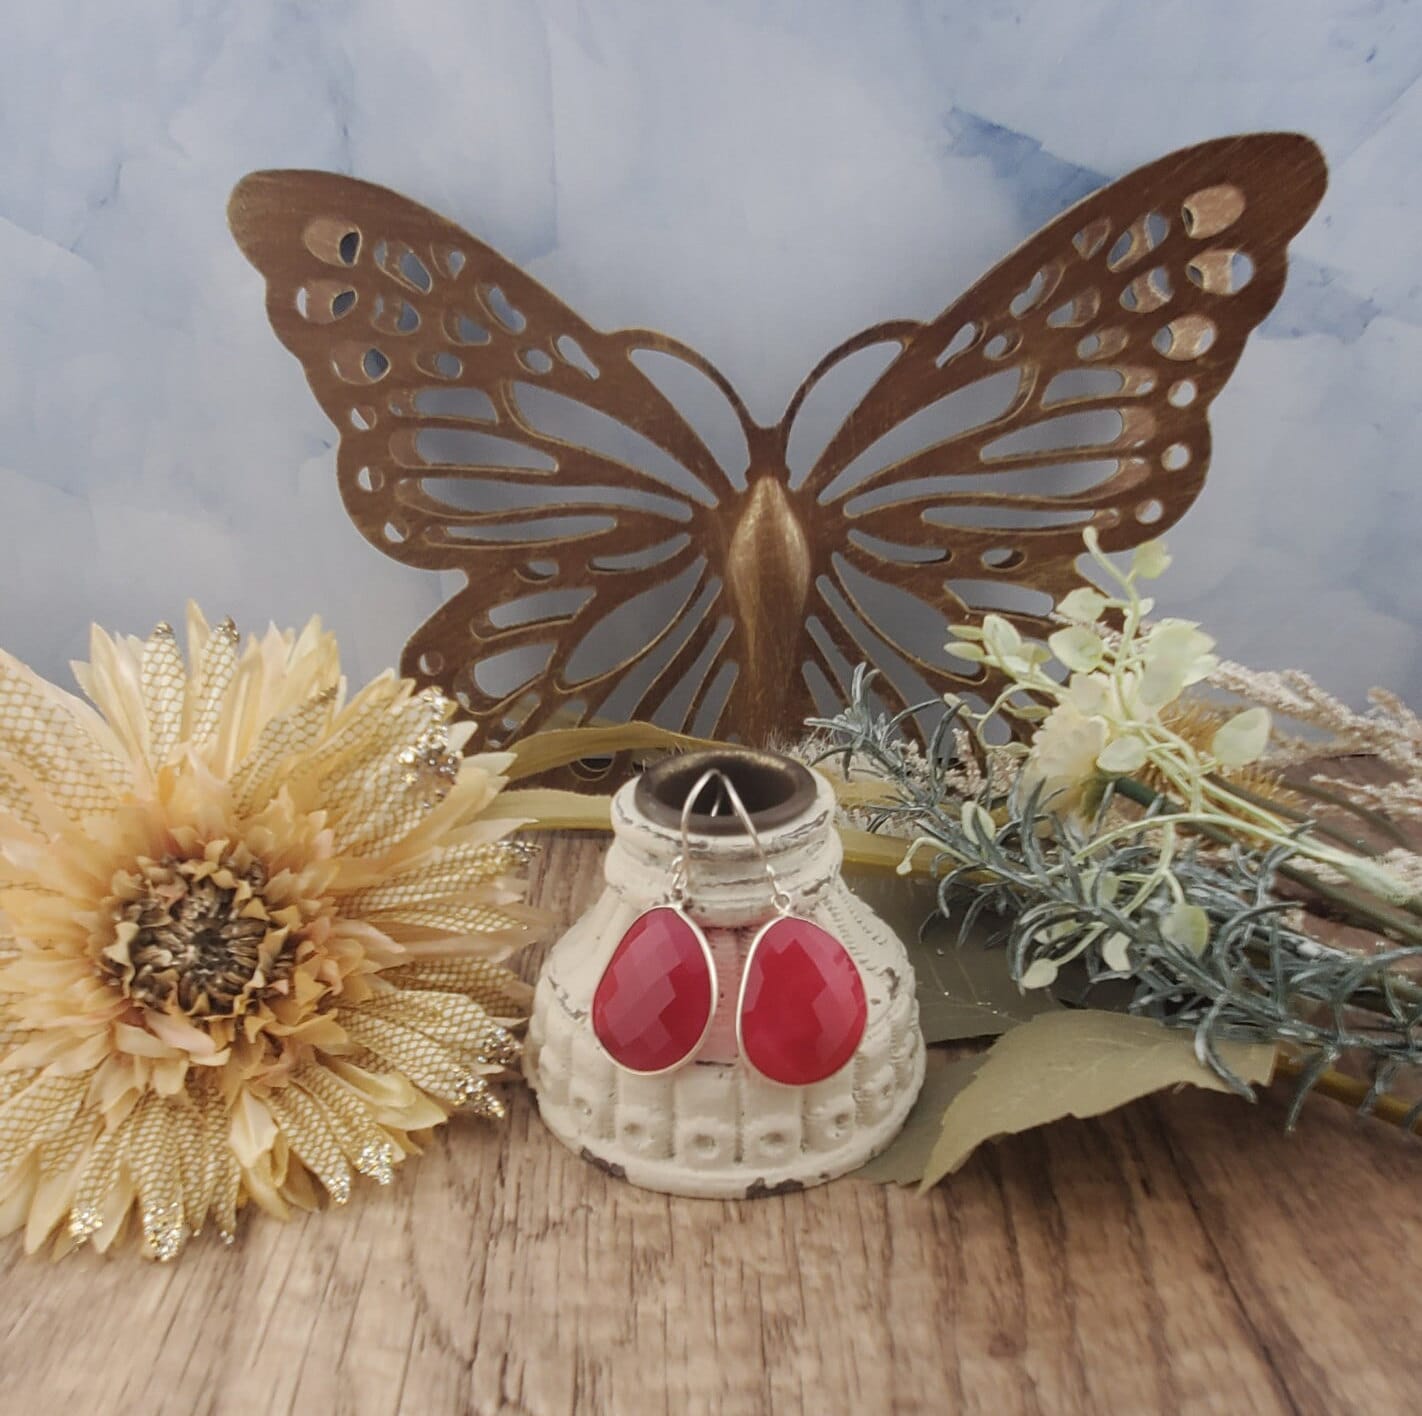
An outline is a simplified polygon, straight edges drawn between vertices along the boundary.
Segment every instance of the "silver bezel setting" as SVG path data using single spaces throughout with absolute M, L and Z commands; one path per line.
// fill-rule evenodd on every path
M 744 1045 L 743 1023 L 747 985 L 755 955 L 766 935 L 779 924 L 798 921 L 830 934 L 813 920 L 789 911 L 777 914 L 759 927 L 747 952 L 742 968 L 737 998 L 735 1028 L 738 1059 L 755 1075 L 770 1084 L 791 1089 L 818 1084 L 838 1075 L 851 1065 L 863 1037 L 863 1029 L 850 1055 L 840 1067 L 810 1083 L 784 1082 L 765 1073 L 751 1059 Z M 860 986 L 863 991 L 863 976 L 858 964 L 842 940 L 834 939 L 845 953 L 860 980 Z
M 642 910 L 627 927 L 599 977 L 593 993 L 594 1004 L 603 981 L 622 943 L 637 924 L 651 914 L 668 911 L 678 915 L 694 934 L 707 969 L 710 985 L 709 1007 L 703 1027 L 694 1044 L 678 1060 L 663 1068 L 642 1070 L 628 1066 L 613 1055 L 603 1042 L 594 1025 L 589 1028 L 599 1049 L 615 1067 L 631 1076 L 646 1077 L 662 1076 L 677 1071 L 695 1059 L 712 1028 L 720 1000 L 719 982 L 714 957 L 704 931 L 680 903 L 667 901 Z M 739 1047 L 739 1018 L 737 1024 Z

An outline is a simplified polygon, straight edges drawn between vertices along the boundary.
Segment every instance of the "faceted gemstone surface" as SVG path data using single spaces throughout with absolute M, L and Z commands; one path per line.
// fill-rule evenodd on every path
M 610 1056 L 623 1067 L 636 1072 L 659 1072 L 684 1061 L 701 1040 L 714 1006 L 713 976 L 696 930 L 678 910 L 668 906 L 647 910 L 634 921 L 618 944 L 595 990 L 592 1007 L 592 1024 L 596 1037 Z
M 746 968 L 740 1022 L 742 1050 L 747 1060 L 766 1078 L 789 1085 L 808 1085 L 833 1075 L 851 1059 L 863 1034 L 868 1015 L 861 974 L 842 944 L 832 935 L 808 920 L 788 916 L 771 924 L 757 943 Z

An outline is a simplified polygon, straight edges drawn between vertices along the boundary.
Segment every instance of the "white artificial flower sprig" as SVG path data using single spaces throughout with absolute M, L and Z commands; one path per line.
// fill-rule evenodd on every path
M 1149 541 L 1136 549 L 1124 573 L 1103 554 L 1093 527 L 1083 535 L 1090 555 L 1119 592 L 1113 595 L 1085 586 L 1066 595 L 1057 610 L 1064 624 L 1042 644 L 1026 639 L 1001 615 L 988 615 L 981 625 L 951 626 L 950 654 L 998 670 L 1008 684 L 977 722 L 981 727 L 999 712 L 1036 724 L 1015 789 L 1058 817 L 1089 818 L 1113 779 L 1127 795 L 1154 794 L 1139 778 L 1159 784 L 1165 807 L 1149 816 L 1122 822 L 1095 836 L 1077 857 L 1082 864 L 1099 847 L 1148 830 L 1160 832 L 1159 862 L 1134 887 L 1121 909 L 1131 915 L 1166 886 L 1175 900 L 1160 918 L 1165 937 L 1199 955 L 1209 942 L 1209 926 L 1203 910 L 1186 902 L 1171 869 L 1178 828 L 1204 829 L 1260 847 L 1288 846 L 1295 856 L 1327 866 L 1390 904 L 1406 904 L 1414 893 L 1407 883 L 1373 860 L 1329 846 L 1230 786 L 1220 774 L 1259 761 L 1270 738 L 1269 710 L 1252 706 L 1223 722 L 1204 751 L 1173 730 L 1162 714 L 1187 688 L 1207 678 L 1217 666 L 1213 639 L 1194 622 L 1178 619 L 1146 620 L 1154 602 L 1140 593 L 1137 582 L 1158 578 L 1171 563 L 1162 541 Z M 1049 984 L 1060 966 L 1095 940 L 1077 936 L 1056 959 L 1038 959 L 1022 980 L 1027 987 Z M 1106 940 L 1101 952 L 1114 967 L 1125 967 L 1125 941 Z M 1047 671 L 1053 658 L 1067 672 L 1060 678 Z

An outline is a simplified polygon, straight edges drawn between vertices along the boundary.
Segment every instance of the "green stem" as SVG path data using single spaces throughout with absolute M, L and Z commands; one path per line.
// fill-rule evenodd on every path
M 1169 869 L 1174 854 L 1175 833 L 1173 824 L 1167 824 L 1163 827 L 1161 848 L 1155 868 L 1143 880 L 1130 901 L 1124 907 L 1123 913 L 1129 917 L 1147 900 L 1152 896 L 1162 881 L 1168 881 L 1173 894 L 1179 899 L 1182 895 L 1181 887 Z
M 1366 1098 L 1370 1089 L 1365 1082 L 1333 1069 L 1323 1072 L 1314 1082 L 1312 1090 L 1358 1109 Z M 1407 1128 L 1407 1119 L 1410 1109 L 1409 1105 L 1393 1096 L 1383 1095 L 1376 1099 L 1370 1113 L 1379 1119 L 1398 1128 Z M 1304 1063 L 1281 1052 L 1276 1059 L 1276 1075 L 1298 1078 L 1304 1072 Z M 1416 1123 L 1408 1129 L 1416 1135 Z
M 1357 897 L 1346 890 L 1322 881 L 1288 862 L 1278 867 L 1278 874 L 1311 891 L 1369 927 L 1412 944 L 1422 945 L 1422 927 L 1404 912 L 1377 901 Z M 1142 806 L 1149 807 L 1160 801 L 1170 802 L 1149 787 L 1130 778 L 1116 778 L 1115 791 Z M 1234 845 L 1234 838 L 1227 832 L 1207 823 L 1186 820 L 1184 824 L 1197 833 L 1222 845 Z
M 1325 803 L 1350 812 L 1366 822 L 1397 845 L 1411 849 L 1415 844 L 1398 825 L 1381 812 L 1351 800 L 1343 794 L 1320 786 L 1312 781 L 1304 783 L 1290 781 L 1287 785 L 1290 789 Z
M 1165 797 L 1158 796 L 1170 810 L 1151 818 L 1131 821 L 1115 827 L 1094 838 L 1076 854 L 1078 860 L 1084 859 L 1101 846 L 1153 828 L 1179 824 L 1225 843 L 1231 843 L 1234 839 L 1227 828 L 1233 827 L 1257 840 L 1276 846 L 1293 845 L 1294 841 L 1282 831 L 1269 830 L 1243 822 L 1224 812 L 1199 813 L 1182 809 Z M 1131 793 L 1121 793 L 1135 798 Z
M 1300 824 L 1307 824 L 1314 833 L 1327 837 L 1364 855 L 1376 858 L 1383 853 L 1364 840 L 1349 835 L 1318 821 L 1308 814 L 1279 802 L 1260 796 L 1235 781 L 1228 784 L 1229 791 L 1243 800 Z M 1337 804 L 1345 804 L 1342 798 L 1336 798 Z
M 1422 927 L 1402 912 L 1383 903 L 1354 895 L 1345 889 L 1320 880 L 1307 872 L 1285 863 L 1277 869 L 1280 875 L 1318 895 L 1366 926 L 1411 944 L 1422 944 Z

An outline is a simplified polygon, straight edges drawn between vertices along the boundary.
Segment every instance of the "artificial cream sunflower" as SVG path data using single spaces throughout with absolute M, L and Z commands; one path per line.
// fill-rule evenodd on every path
M 349 1197 L 353 1171 L 383 1182 L 424 1132 L 461 1105 L 488 1116 L 503 1110 L 488 1080 L 504 1073 L 518 1046 L 509 1028 L 524 1014 L 529 990 L 497 962 L 529 939 L 534 921 L 516 877 L 524 849 L 504 837 L 519 823 L 497 815 L 507 755 L 460 756 L 472 726 L 452 723 L 452 704 L 387 672 L 347 701 L 335 640 L 314 620 L 298 634 L 271 631 L 242 645 L 230 621 L 211 628 L 194 606 L 188 611 L 188 664 L 167 625 L 143 641 L 93 632 L 90 663 L 74 666 L 92 708 L 0 652 L 0 1233 L 24 1227 L 27 1251 L 55 1236 L 59 1251 L 86 1240 L 105 1250 L 138 1220 L 146 1253 L 166 1260 L 211 1222 L 227 1240 L 248 1201 L 275 1215 Z

